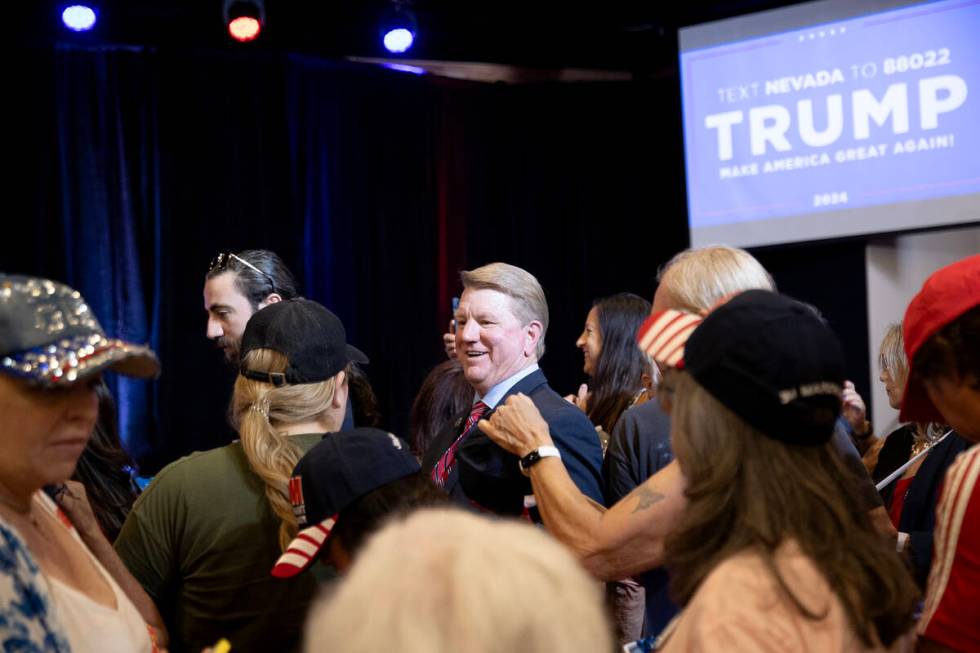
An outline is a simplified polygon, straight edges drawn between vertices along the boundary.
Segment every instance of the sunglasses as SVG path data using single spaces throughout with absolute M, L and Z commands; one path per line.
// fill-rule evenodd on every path
M 211 262 L 209 268 L 209 273 L 214 272 L 219 272 L 227 270 L 233 259 L 258 273 L 262 276 L 269 282 L 272 294 L 278 292 L 274 281 L 271 276 L 246 260 L 231 252 L 221 252 L 214 257 Z

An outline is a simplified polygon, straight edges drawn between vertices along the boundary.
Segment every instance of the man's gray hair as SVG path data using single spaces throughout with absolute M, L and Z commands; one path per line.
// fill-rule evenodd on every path
M 536 349 L 536 356 L 539 360 L 545 352 L 545 337 L 549 320 L 548 306 L 543 289 L 535 277 L 524 269 L 501 262 L 494 262 L 469 271 L 461 271 L 461 279 L 464 289 L 488 289 L 497 291 L 511 298 L 514 315 L 525 325 L 537 320 L 542 325 L 540 337 Z
M 776 285 L 771 276 L 753 256 L 743 249 L 717 245 L 683 251 L 676 255 L 659 271 L 658 278 L 662 292 L 666 292 L 671 308 L 696 312 L 708 311 L 721 299 L 728 295 L 752 289 L 776 290 Z

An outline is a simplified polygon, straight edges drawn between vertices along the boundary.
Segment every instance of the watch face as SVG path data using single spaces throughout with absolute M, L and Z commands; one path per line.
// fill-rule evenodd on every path
M 522 468 L 526 470 L 532 466 L 541 459 L 538 450 L 532 451 L 524 457 L 520 459 L 519 463 Z

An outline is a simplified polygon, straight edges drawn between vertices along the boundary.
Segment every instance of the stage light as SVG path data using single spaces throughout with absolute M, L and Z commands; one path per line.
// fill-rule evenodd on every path
M 409 29 L 403 28 L 395 28 L 386 32 L 383 38 L 383 42 L 386 49 L 393 53 L 402 53 L 408 50 L 412 46 L 414 39 L 414 35 Z
M 261 30 L 261 26 L 258 20 L 252 17 L 244 16 L 233 18 L 228 25 L 228 31 L 233 38 L 241 42 L 246 42 L 257 38 Z
M 97 20 L 97 16 L 96 12 L 92 7 L 85 5 L 72 5 L 65 8 L 62 13 L 62 20 L 65 26 L 69 29 L 77 32 L 88 31 L 94 26 Z
M 381 33 L 384 46 L 390 53 L 403 53 L 411 48 L 417 35 L 417 24 L 416 19 L 412 11 L 406 8 L 396 0 L 391 8 L 382 19 Z
M 265 12 L 264 3 L 260 0 L 224 0 L 224 18 L 230 36 L 239 42 L 246 42 L 254 40 L 259 36 L 265 21 Z

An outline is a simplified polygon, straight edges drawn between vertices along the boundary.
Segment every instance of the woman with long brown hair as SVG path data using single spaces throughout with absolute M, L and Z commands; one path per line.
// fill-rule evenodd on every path
M 650 311 L 651 303 L 633 293 L 618 293 L 595 301 L 587 315 L 583 330 L 575 344 L 583 352 L 583 370 L 589 377 L 587 384 L 582 384 L 577 394 L 565 397 L 585 412 L 597 431 L 605 458 L 603 474 L 608 484 L 611 464 L 617 459 L 614 454 L 612 459 L 605 457 L 615 427 L 623 413 L 633 406 L 647 401 L 652 395 L 654 369 L 650 361 L 636 346 L 637 332 Z M 644 590 L 634 579 L 623 579 L 608 584 L 607 596 L 615 622 L 617 639 L 623 642 L 635 640 L 641 635 L 644 618 Z
M 301 298 L 272 304 L 256 313 L 249 321 L 242 338 L 240 375 L 236 382 L 230 413 L 241 440 L 220 448 L 183 458 L 161 471 L 133 507 L 115 546 L 140 582 L 157 601 L 170 625 L 172 651 L 198 651 L 224 637 L 231 641 L 235 651 L 291 650 L 298 647 L 305 610 L 316 589 L 315 580 L 308 575 L 286 581 L 272 578 L 268 572 L 298 529 L 289 499 L 291 473 L 298 459 L 327 433 L 338 431 L 343 421 L 347 397 L 347 368 L 351 361 L 367 362 L 361 353 L 347 345 L 344 329 L 338 318 L 318 304 Z
M 652 369 L 644 354 L 637 348 L 635 339 L 638 329 L 650 312 L 651 303 L 632 293 L 621 293 L 596 300 L 587 316 L 583 331 L 575 344 L 583 353 L 583 370 L 589 377 L 588 384 L 583 384 L 577 394 L 566 397 L 586 413 L 599 432 L 604 451 L 619 417 L 630 407 L 647 399 L 651 381 Z
M 919 593 L 893 546 L 874 530 L 865 511 L 848 498 L 846 470 L 828 444 L 839 411 L 845 373 L 841 348 L 834 334 L 803 305 L 773 293 L 749 290 L 713 312 L 694 330 L 684 348 L 683 371 L 674 372 L 675 394 L 671 417 L 674 451 L 687 483 L 687 507 L 676 532 L 666 542 L 674 598 L 685 608 L 665 637 L 665 651 L 685 650 L 712 641 L 728 650 L 758 650 L 761 642 L 785 650 L 855 651 L 906 647 Z

